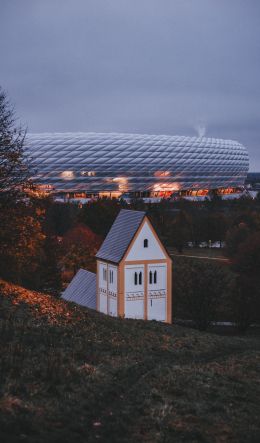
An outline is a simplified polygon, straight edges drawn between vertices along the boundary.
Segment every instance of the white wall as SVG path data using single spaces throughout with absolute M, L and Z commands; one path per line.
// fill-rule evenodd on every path
M 98 284 L 99 304 L 99 311 L 104 313 L 107 314 L 107 304 L 108 306 L 107 297 L 107 265 L 106 263 L 98 262 Z M 106 280 L 104 277 L 104 272 L 106 272 Z
M 109 264 L 105 262 L 98 262 L 98 283 L 99 305 L 99 311 L 113 316 L 117 316 L 117 299 L 118 271 L 116 266 Z
M 161 248 L 148 223 L 145 222 L 135 241 L 126 257 L 126 261 L 146 260 L 163 259 L 167 258 L 165 254 Z M 144 246 L 144 239 L 148 239 L 148 246 L 146 249 Z
M 144 319 L 144 265 L 137 266 L 129 265 L 125 267 L 125 317 L 128 318 L 137 318 Z M 140 272 L 142 275 L 142 282 L 143 283 L 139 284 L 139 276 Z M 137 273 L 137 286 L 135 283 L 135 273 Z

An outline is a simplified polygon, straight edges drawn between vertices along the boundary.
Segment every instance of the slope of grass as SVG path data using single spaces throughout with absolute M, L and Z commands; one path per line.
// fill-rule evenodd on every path
M 260 344 L 257 339 L 247 338 L 221 337 L 175 326 L 149 322 L 116 319 L 37 293 L 0 281 L 0 439 L 1 443 L 27 442 L 34 443 L 121 442 L 260 442 Z

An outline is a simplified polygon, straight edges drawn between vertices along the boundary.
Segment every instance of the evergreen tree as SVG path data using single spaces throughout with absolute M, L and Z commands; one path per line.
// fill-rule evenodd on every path
M 174 278 L 175 280 L 173 297 L 174 309 L 181 318 L 185 318 L 193 321 L 197 328 L 201 330 L 205 330 L 210 326 L 211 322 L 217 319 L 218 312 L 222 305 L 225 291 L 228 285 L 228 277 L 223 268 L 200 260 L 192 261 L 183 259 L 180 263 L 176 262 L 174 269 Z
M 260 276 L 259 272 L 260 268 L 260 231 L 249 234 L 245 240 L 239 244 L 235 255 L 231 259 L 231 268 L 237 275 L 236 284 L 233 293 L 232 302 L 234 314 L 234 318 L 240 331 L 244 332 L 253 322 L 260 323 Z
M 183 248 L 187 245 L 187 242 L 191 240 L 192 236 L 191 231 L 191 226 L 190 219 L 188 215 L 185 211 L 181 210 L 177 214 L 169 226 L 168 236 L 168 240 L 169 244 L 174 246 L 180 254 L 183 252 Z

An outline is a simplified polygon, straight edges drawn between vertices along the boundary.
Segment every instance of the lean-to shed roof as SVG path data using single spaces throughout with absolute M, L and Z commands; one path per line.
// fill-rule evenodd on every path
M 92 309 L 96 309 L 96 274 L 83 269 L 80 269 L 74 277 L 62 295 L 62 298 L 68 301 L 74 302 L 78 304 Z

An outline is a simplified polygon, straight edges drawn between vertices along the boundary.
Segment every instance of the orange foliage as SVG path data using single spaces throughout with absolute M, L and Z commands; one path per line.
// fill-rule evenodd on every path
M 61 263 L 63 269 L 63 273 L 72 272 L 72 276 L 81 268 L 87 269 L 91 271 L 95 271 L 96 266 L 95 255 L 98 250 L 100 246 L 102 241 L 101 237 L 92 232 L 91 229 L 83 224 L 80 224 L 68 231 L 63 238 L 62 243 L 63 253 L 63 257 Z
M 63 242 L 65 248 L 74 245 L 81 247 L 85 247 L 91 249 L 98 249 L 101 244 L 102 240 L 102 238 L 96 234 L 88 227 L 83 224 L 78 224 L 78 225 L 71 229 L 64 235 Z
M 0 290 L 4 295 L 6 297 L 10 298 L 13 305 L 18 305 L 22 303 L 25 303 L 31 307 L 33 316 L 38 319 L 42 316 L 46 316 L 50 324 L 61 324 L 75 322 L 85 318 L 86 314 L 86 311 L 82 311 L 75 306 L 67 304 L 67 302 L 49 295 L 26 289 L 14 284 L 8 283 L 6 281 L 0 280 Z

